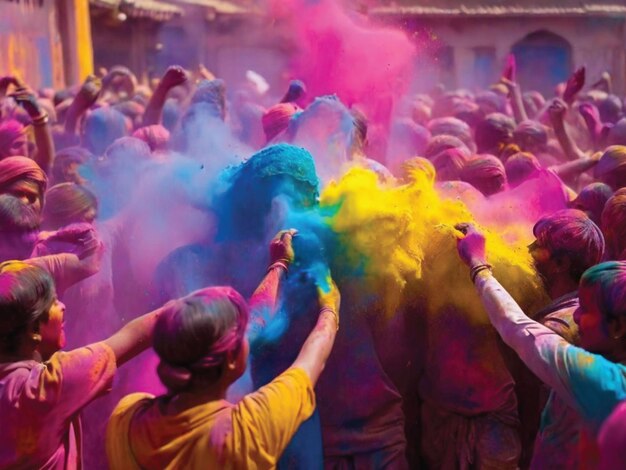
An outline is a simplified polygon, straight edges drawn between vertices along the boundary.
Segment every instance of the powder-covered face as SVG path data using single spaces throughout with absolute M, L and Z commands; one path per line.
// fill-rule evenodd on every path
M 64 321 L 65 305 L 56 298 L 49 312 L 47 322 L 40 321 L 39 329 L 42 339 L 38 349 L 43 359 L 47 360 L 50 356 L 64 347 L 66 342 L 64 327 Z
M 580 346 L 591 352 L 602 354 L 610 351 L 612 341 L 608 333 L 607 327 L 603 315 L 595 301 L 593 289 L 589 287 L 580 287 L 579 292 L 580 307 L 574 313 L 574 319 L 579 328 L 580 340 Z
M 36 182 L 24 179 L 20 179 L 6 186 L 2 190 L 2 194 L 9 194 L 19 199 L 23 204 L 27 205 L 40 214 L 42 207 L 42 201 L 39 187 Z
M 29 151 L 28 140 L 25 134 L 22 134 L 13 141 L 8 149 L 8 156 L 29 156 Z

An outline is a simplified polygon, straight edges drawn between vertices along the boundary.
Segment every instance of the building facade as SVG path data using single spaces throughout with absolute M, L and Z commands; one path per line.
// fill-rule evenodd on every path
M 423 50 L 422 58 L 424 70 L 429 70 L 424 85 L 442 82 L 449 86 L 470 88 L 485 87 L 497 79 L 508 54 L 514 52 L 518 65 L 518 79 L 525 90 L 534 89 L 550 94 L 555 85 L 567 78 L 576 67 L 586 65 L 588 80 L 597 80 L 605 70 L 612 74 L 616 92 L 626 94 L 624 83 L 626 79 L 626 3 L 622 0 L 589 1 L 571 0 L 459 0 L 404 0 L 388 1 L 382 0 L 369 9 L 369 14 L 383 21 L 400 25 L 416 38 L 417 47 Z

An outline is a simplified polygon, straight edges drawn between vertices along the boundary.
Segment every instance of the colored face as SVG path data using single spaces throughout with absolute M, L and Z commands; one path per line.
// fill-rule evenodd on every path
M 528 246 L 529 253 L 531 254 L 535 268 L 543 277 L 549 274 L 548 270 L 551 257 L 550 252 L 548 248 L 543 246 L 538 240 L 536 240 Z
M 65 305 L 56 298 L 49 312 L 47 322 L 40 322 L 40 332 L 42 339 L 38 349 L 43 359 L 47 360 L 50 356 L 64 347 L 66 342 L 64 327 L 64 321 Z
M 574 319 L 579 328 L 580 340 L 580 346 L 589 351 L 600 354 L 609 352 L 611 350 L 612 342 L 607 329 L 603 315 L 594 299 L 594 294 L 592 289 L 588 287 L 580 287 L 579 294 L 580 306 L 574 313 Z
M 14 140 L 8 150 L 9 156 L 29 156 L 29 150 L 28 141 L 26 135 L 22 134 Z
M 3 193 L 11 195 L 21 200 L 23 204 L 31 206 L 35 211 L 40 212 L 41 210 L 41 199 L 38 185 L 32 181 L 28 180 L 18 180 L 3 189 Z

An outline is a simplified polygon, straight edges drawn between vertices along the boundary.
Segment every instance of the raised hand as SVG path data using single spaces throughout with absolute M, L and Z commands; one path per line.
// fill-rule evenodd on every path
M 455 224 L 455 229 L 461 233 L 457 235 L 457 248 L 459 255 L 465 264 L 471 267 L 486 264 L 485 236 L 478 230 L 474 224 L 468 223 Z
M 286 269 L 293 261 L 295 256 L 292 244 L 293 237 L 298 233 L 295 229 L 280 231 L 270 243 L 270 264 L 282 263 Z
M 583 88 L 585 83 L 586 77 L 586 71 L 585 67 L 581 67 L 576 70 L 568 80 L 566 86 L 565 90 L 563 94 L 563 99 L 566 103 L 571 104 L 574 100 L 579 91 Z
M 188 76 L 186 71 L 180 66 L 170 66 L 167 70 L 162 78 L 160 83 L 168 89 L 183 84 L 188 80 Z

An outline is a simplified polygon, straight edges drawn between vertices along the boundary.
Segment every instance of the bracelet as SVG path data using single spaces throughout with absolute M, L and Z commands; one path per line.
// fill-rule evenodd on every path
M 49 119 L 49 118 L 48 114 L 44 112 L 39 116 L 33 119 L 32 120 L 32 124 L 35 126 L 42 126 L 48 123 Z
M 267 270 L 268 274 L 272 269 L 278 268 L 282 268 L 286 271 L 284 272 L 288 272 L 288 266 L 287 262 L 280 260 L 279 260 L 270 265 Z
M 323 313 L 327 312 L 332 314 L 336 323 L 336 331 L 340 330 L 339 329 L 339 317 L 337 313 L 330 307 L 323 307 L 320 311 L 319 313 L 320 317 Z
M 489 264 L 478 264 L 480 265 L 473 266 L 470 270 L 470 278 L 473 284 L 475 283 L 476 278 L 479 273 L 483 271 L 488 270 L 491 272 L 493 267 Z

